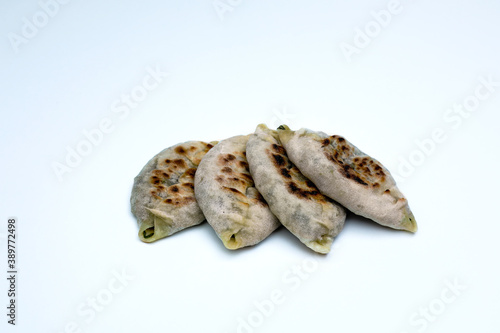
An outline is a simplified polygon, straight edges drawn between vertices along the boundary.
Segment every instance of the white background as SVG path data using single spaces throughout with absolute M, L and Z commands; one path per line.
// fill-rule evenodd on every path
M 496 1 L 459 1 L 401 0 L 399 10 L 381 30 L 371 11 L 387 10 L 388 1 L 231 1 L 230 10 L 219 14 L 211 1 L 73 1 L 52 9 L 50 18 L 37 1 L 1 1 L 0 10 L 0 159 L 0 268 L 6 273 L 7 218 L 18 218 L 18 315 L 16 327 L 6 324 L 7 280 L 0 274 L 0 332 L 294 332 L 494 332 L 500 328 L 500 297 L 498 191 L 500 85 L 489 91 L 481 84 L 481 78 L 500 82 L 500 4 Z M 226 249 L 206 222 L 150 245 L 138 241 L 136 222 L 130 212 L 129 197 L 134 177 L 151 157 L 164 148 L 188 140 L 210 141 L 252 132 L 260 122 L 274 127 L 281 123 L 342 135 L 387 166 L 399 180 L 399 186 L 408 198 L 420 228 L 416 234 L 394 231 L 350 215 L 330 254 L 323 256 L 313 253 L 282 228 L 258 246 L 233 252 Z M 94 131 L 105 118 L 113 128 L 59 179 L 52 166 L 65 163 L 69 151 L 85 144 L 84 131 Z M 138 92 L 150 69 L 169 74 L 129 112 L 115 112 L 122 96 Z M 474 99 L 476 89 L 487 95 L 474 110 L 459 116 L 448 109 Z M 360 43 L 360 29 L 371 28 L 371 42 Z M 358 49 L 348 60 L 342 49 L 347 43 Z M 282 293 L 281 303 L 269 306 L 272 293 Z M 123 272 L 130 278 L 123 284 L 114 281 L 114 275 Z M 441 132 L 441 142 L 428 143 L 436 129 Z M 93 298 L 100 298 L 99 312 L 89 305 Z M 40 26 L 34 30 L 24 27 L 35 19 Z M 464 289 L 450 290 L 449 284 L 457 284 Z M 111 294 L 110 284 L 121 291 Z M 423 149 L 416 142 L 427 142 Z

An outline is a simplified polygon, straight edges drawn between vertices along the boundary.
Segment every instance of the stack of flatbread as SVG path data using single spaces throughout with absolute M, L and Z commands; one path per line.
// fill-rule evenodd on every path
M 237 136 L 218 142 L 191 141 L 167 148 L 152 158 L 135 178 L 131 199 L 132 212 L 137 219 L 139 226 L 139 238 L 145 242 L 152 242 L 207 220 L 227 248 L 232 250 L 257 244 L 282 225 L 308 247 L 319 253 L 329 253 L 334 239 L 342 230 L 346 217 L 346 209 L 387 227 L 413 232 L 417 231 L 417 224 L 406 199 L 397 187 L 392 175 L 381 163 L 367 155 L 342 137 L 303 129 L 292 131 L 284 124 L 276 130 L 271 130 L 261 123 L 253 134 Z

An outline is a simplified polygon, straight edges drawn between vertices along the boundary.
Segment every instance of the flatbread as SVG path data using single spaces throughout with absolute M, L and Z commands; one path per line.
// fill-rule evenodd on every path
M 286 127 L 278 130 L 280 139 L 291 161 L 298 167 L 300 171 L 316 185 L 321 192 L 338 202 L 354 213 L 368 218 L 382 225 L 397 229 L 413 232 L 417 231 L 417 224 L 406 199 L 397 187 L 395 181 L 388 170 L 378 161 L 364 153 L 341 136 L 336 135 L 330 136 L 322 132 L 316 132 L 305 129 L 291 131 Z
M 256 187 L 269 205 L 270 209 L 278 218 L 283 225 L 303 243 L 314 251 L 325 254 L 329 252 L 334 238 L 342 230 L 346 216 L 345 210 L 329 198 L 321 194 L 314 184 L 300 173 L 296 166 L 292 164 L 288 158 L 284 149 L 279 140 L 277 131 L 269 129 L 262 123 L 250 138 L 246 146 L 248 162 Z
M 275 230 L 280 224 L 277 218 L 273 215 L 264 199 L 254 186 L 253 179 L 249 173 L 245 150 L 249 135 L 244 136 L 236 136 L 222 141 L 206 154 L 199 166 L 195 178 L 195 196 L 207 220 L 227 248 L 232 250 L 259 243 Z
M 189 141 L 165 149 L 151 159 L 135 178 L 131 196 L 131 209 L 139 225 L 139 238 L 143 241 L 149 243 L 168 236 L 185 228 L 199 224 L 204 221 L 204 216 L 196 201 L 194 194 L 194 178 L 198 165 L 203 157 L 217 142 L 206 143 L 199 141 Z

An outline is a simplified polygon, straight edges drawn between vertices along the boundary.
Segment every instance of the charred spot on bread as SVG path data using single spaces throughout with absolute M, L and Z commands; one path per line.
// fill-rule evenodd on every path
M 273 155 L 275 165 L 280 166 L 280 167 L 286 165 L 286 162 L 282 155 L 276 154 L 272 154 L 272 157 Z
M 315 188 L 313 190 L 309 190 L 301 188 L 300 186 L 293 181 L 291 181 L 287 183 L 287 188 L 289 192 L 290 193 L 295 195 L 300 198 L 307 199 L 311 199 L 315 198 L 316 200 L 321 199 L 323 199 L 324 196 Z
M 268 157 L 275 167 L 277 172 L 282 176 L 285 182 L 288 192 L 302 199 L 313 199 L 319 202 L 326 203 L 327 201 L 323 195 L 319 191 L 313 182 L 303 176 L 298 168 L 293 165 L 286 155 L 286 152 L 283 147 L 277 144 L 271 144 L 269 149 L 267 149 Z
M 172 161 L 173 164 L 178 167 L 184 168 L 188 167 L 187 166 L 186 162 L 182 159 L 176 159 Z
M 276 144 L 272 144 L 272 147 L 271 145 L 273 151 L 281 155 L 282 155 L 286 154 L 286 152 L 283 146 L 279 145 L 275 143 Z
M 358 183 L 362 185 L 369 185 L 358 176 L 353 176 L 352 179 L 353 179 Z
M 176 206 L 184 206 L 196 201 L 194 197 L 192 196 L 187 196 L 185 197 L 180 197 L 168 198 L 162 201 L 164 202 L 164 203 Z
M 236 159 L 236 158 L 237 157 L 232 154 L 226 154 L 224 155 L 220 155 L 218 159 L 218 164 L 221 165 L 227 165 L 229 164 Z
M 240 160 L 239 163 L 238 161 L 240 167 L 245 169 L 248 170 L 249 166 L 247 162 L 245 161 Z
M 195 168 L 189 168 L 191 169 L 187 169 L 184 174 L 185 176 L 194 177 L 197 169 Z
M 227 189 L 234 193 L 242 194 L 240 191 L 234 188 L 229 187 L 225 187 L 225 189 Z
M 179 146 L 175 148 L 174 151 L 179 154 L 182 155 L 186 153 L 186 151 L 183 146 Z
M 339 171 L 345 178 L 353 181 L 362 186 L 370 186 L 374 188 L 379 188 L 381 183 L 385 181 L 386 175 L 383 168 L 378 161 L 358 151 L 355 147 L 342 137 L 335 135 L 331 137 L 332 143 L 328 147 L 324 147 L 324 154 L 332 163 L 336 164 Z
M 243 178 L 248 181 L 252 182 L 253 185 L 253 179 L 250 174 L 245 173 L 241 173 L 238 175 L 242 178 Z
M 290 172 L 289 169 L 285 168 L 281 168 L 280 171 L 282 176 L 284 176 L 286 178 L 291 178 Z
M 307 186 L 311 188 L 316 188 L 315 184 L 311 181 L 309 180 L 307 180 L 306 183 Z
M 268 205 L 263 196 L 257 191 L 256 190 L 255 195 L 253 199 L 257 201 L 257 202 L 266 206 Z
M 239 190 L 233 187 L 225 186 L 222 187 L 222 188 L 227 191 L 231 193 L 240 199 L 237 200 L 244 202 L 248 201 L 246 195 Z
M 226 173 L 232 173 L 232 169 L 229 167 L 225 167 L 221 169 L 221 172 Z

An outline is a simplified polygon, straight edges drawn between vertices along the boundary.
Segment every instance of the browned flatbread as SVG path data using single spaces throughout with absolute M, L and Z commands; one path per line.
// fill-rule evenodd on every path
M 208 222 L 228 249 L 234 249 L 257 244 L 274 231 L 280 224 L 278 220 L 271 212 L 267 204 L 254 186 L 253 180 L 249 172 L 245 149 L 249 136 L 236 136 L 220 142 L 203 158 L 195 178 L 195 192 L 196 198 Z
M 395 181 L 388 170 L 378 161 L 364 153 L 343 137 L 336 135 L 330 136 L 322 132 L 316 132 L 305 129 L 293 131 L 284 126 L 277 131 L 291 161 L 299 168 L 301 172 L 315 184 L 321 192 L 338 202 L 354 213 L 368 218 L 382 225 L 397 229 L 413 232 L 417 231 L 417 224 L 408 204 L 407 200 L 397 187 Z
M 343 208 L 321 193 L 311 181 L 305 177 L 288 158 L 284 149 L 279 140 L 277 131 L 268 129 L 264 124 L 260 124 L 247 143 L 247 156 L 251 173 L 254 179 L 256 187 L 268 203 L 271 210 L 278 218 L 283 225 L 303 243 L 316 252 L 325 254 L 329 252 L 334 239 L 343 228 L 346 214 Z
M 139 238 L 145 242 L 152 242 L 168 236 L 185 228 L 199 224 L 205 219 L 197 203 L 194 194 L 194 178 L 198 165 L 203 157 L 213 146 L 216 142 L 207 143 L 199 141 L 191 141 L 173 146 L 164 150 L 152 158 L 135 178 L 131 196 L 131 204 L 132 212 L 137 219 L 139 226 Z

